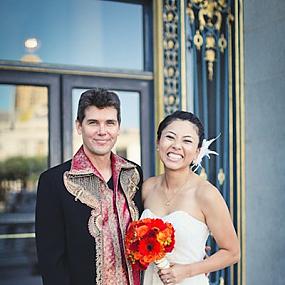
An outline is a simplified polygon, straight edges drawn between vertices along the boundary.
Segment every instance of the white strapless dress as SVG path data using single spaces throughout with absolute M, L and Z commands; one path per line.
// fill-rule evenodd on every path
M 157 216 L 149 209 L 145 209 L 142 214 L 141 219 L 146 218 L 160 218 L 164 221 L 172 224 L 175 230 L 175 246 L 172 252 L 167 254 L 166 258 L 172 263 L 188 264 L 196 262 L 202 261 L 205 255 L 205 247 L 209 232 L 207 225 L 193 217 L 185 211 L 176 211 L 162 217 Z M 144 285 L 163 285 L 157 273 L 157 268 L 154 264 L 150 264 L 144 274 Z M 178 285 L 208 285 L 209 281 L 205 274 L 201 274 L 190 278 L 185 279 Z

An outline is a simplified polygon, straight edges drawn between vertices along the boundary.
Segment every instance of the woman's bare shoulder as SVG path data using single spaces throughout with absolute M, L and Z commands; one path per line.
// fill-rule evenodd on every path
M 198 200 L 199 201 L 203 203 L 208 202 L 210 202 L 218 198 L 218 196 L 221 196 L 219 190 L 213 185 L 209 182 L 203 178 L 199 177 L 196 189 L 196 197 Z
M 143 182 L 142 189 L 142 194 L 143 202 L 149 194 L 153 189 L 157 187 L 161 180 L 161 176 L 154 176 L 147 179 Z

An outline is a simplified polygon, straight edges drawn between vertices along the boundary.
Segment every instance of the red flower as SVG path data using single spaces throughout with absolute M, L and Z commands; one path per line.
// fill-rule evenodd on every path
M 144 262 L 149 263 L 154 261 L 160 258 L 162 250 L 162 247 L 160 243 L 154 238 L 147 238 L 140 241 L 139 250 L 140 254 L 143 256 L 143 260 Z
M 126 252 L 128 260 L 129 260 L 134 268 L 135 269 L 145 270 L 150 263 L 159 260 L 165 256 L 167 252 L 171 252 L 174 247 L 175 240 L 174 239 L 174 230 L 173 226 L 169 223 L 165 223 L 160 219 L 152 219 L 148 218 L 137 221 L 132 222 L 129 226 L 126 235 Z
M 165 223 L 160 219 L 154 219 L 152 222 L 152 228 L 158 231 L 163 231 L 166 227 L 166 223 Z

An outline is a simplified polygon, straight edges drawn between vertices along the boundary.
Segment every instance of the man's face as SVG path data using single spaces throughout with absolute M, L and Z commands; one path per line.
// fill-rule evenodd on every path
M 82 123 L 77 121 L 76 124 L 77 131 L 79 135 L 82 135 L 83 145 L 85 153 L 89 156 L 99 156 L 110 155 L 111 150 L 115 144 L 117 140 L 119 134 L 120 128 L 117 118 L 117 110 L 113 107 L 108 107 L 100 109 L 95 106 L 89 106 L 85 111 L 85 117 Z

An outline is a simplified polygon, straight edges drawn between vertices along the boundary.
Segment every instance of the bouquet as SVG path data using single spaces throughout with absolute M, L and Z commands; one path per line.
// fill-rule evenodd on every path
M 155 262 L 159 268 L 165 268 L 169 267 L 169 263 L 165 257 L 165 255 L 173 250 L 175 242 L 174 235 L 174 230 L 173 226 L 169 223 L 165 222 L 160 219 L 145 218 L 137 221 L 133 221 L 129 226 L 127 230 L 125 242 L 127 259 L 128 259 L 134 268 L 142 270 L 146 269 L 150 263 Z

